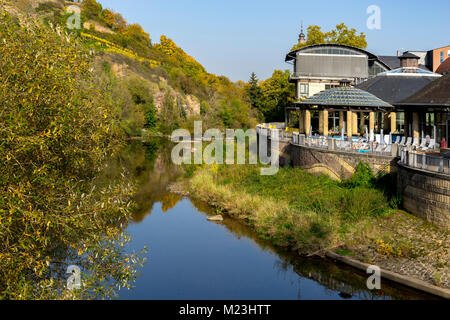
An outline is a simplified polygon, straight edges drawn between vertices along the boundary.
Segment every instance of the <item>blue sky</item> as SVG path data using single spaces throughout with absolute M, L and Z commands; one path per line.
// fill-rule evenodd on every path
M 297 40 L 302 19 L 306 28 L 310 24 L 320 25 L 324 31 L 332 30 L 338 24 L 343 22 L 349 27 L 353 27 L 366 34 L 368 45 L 367 50 L 379 55 L 395 55 L 396 50 L 427 50 L 450 45 L 450 20 L 448 15 L 450 11 L 450 1 L 446 0 L 419 1 L 415 0 L 404 1 L 344 0 L 335 1 L 319 0 L 286 0 L 282 1 L 268 0 L 228 0 L 224 1 L 206 0 L 165 0 L 100 0 L 104 8 L 111 8 L 123 15 L 129 23 L 139 23 L 150 35 L 153 42 L 159 42 L 159 37 L 163 34 L 172 39 L 189 54 L 202 64 L 209 72 L 229 77 L 232 81 L 247 80 L 253 70 L 261 80 L 270 77 L 274 69 L 291 69 L 290 65 L 284 62 L 285 55 Z M 381 30 L 369 30 L 366 25 L 368 17 L 366 10 L 369 5 L 378 5 L 381 10 Z

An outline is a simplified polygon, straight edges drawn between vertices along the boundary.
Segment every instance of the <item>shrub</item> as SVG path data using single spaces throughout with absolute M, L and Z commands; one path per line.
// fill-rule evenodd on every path
M 64 9 L 64 4 L 60 2 L 47 1 L 49 2 L 45 2 L 39 3 L 38 7 L 34 10 L 36 10 L 36 12 L 50 12 L 59 11 Z
M 382 192 L 373 188 L 357 187 L 353 189 L 347 190 L 342 194 L 342 198 L 344 217 L 351 220 L 357 220 L 364 217 L 369 216 L 375 217 L 383 214 L 388 212 L 389 207 L 387 202 Z
M 357 166 L 355 172 L 351 178 L 344 182 L 344 185 L 351 188 L 360 187 L 369 187 L 373 186 L 375 181 L 375 177 L 373 171 L 368 164 L 364 162 L 360 162 Z
M 0 83 L 0 103 L 2 107 L 0 118 L 0 298 L 17 299 L 58 298 L 74 298 L 92 292 L 101 293 L 104 288 L 93 289 L 92 285 L 101 283 L 102 279 L 110 284 L 119 283 L 123 285 L 133 277 L 133 269 L 121 259 L 121 252 L 113 244 L 121 240 L 119 222 L 126 218 L 128 213 L 128 200 L 133 190 L 126 180 L 118 180 L 117 184 L 105 185 L 99 178 L 99 172 L 105 168 L 105 161 L 121 144 L 121 136 L 117 121 L 117 110 L 111 95 L 111 83 L 93 69 L 92 57 L 87 50 L 68 35 L 41 25 L 34 21 L 27 21 L 24 27 L 13 21 L 10 16 L 0 11 Z M 87 281 L 85 291 L 70 294 L 65 291 L 66 279 L 57 276 L 65 273 L 65 265 L 61 261 L 73 262 L 95 277 L 91 282 Z M 91 254 L 97 254 L 111 263 L 98 264 Z M 103 249 L 105 245 L 112 246 L 108 252 Z
M 106 25 L 111 28 L 115 25 L 116 19 L 115 15 L 113 11 L 109 9 L 105 9 L 104 11 L 103 9 L 101 16 Z
M 85 18 L 94 20 L 99 21 L 101 21 L 101 15 L 103 10 L 101 4 L 100 4 L 95 0 L 83 0 L 81 7 L 82 9 L 82 14 Z

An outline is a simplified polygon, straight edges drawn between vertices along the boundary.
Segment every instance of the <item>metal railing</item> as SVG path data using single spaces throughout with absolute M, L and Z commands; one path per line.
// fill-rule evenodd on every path
M 393 157 L 400 157 L 400 163 L 408 167 L 439 173 L 450 174 L 450 158 L 446 158 L 442 156 L 427 154 L 418 150 L 417 146 L 406 146 L 395 143 L 389 144 L 372 141 L 368 142 L 363 139 L 356 141 L 343 140 L 339 138 L 329 138 L 318 136 L 309 136 L 293 131 L 286 131 L 285 125 L 281 123 L 273 123 L 269 124 L 261 124 L 257 126 L 257 133 L 261 135 L 268 136 L 272 139 L 278 139 L 281 141 L 289 141 L 294 145 L 316 148 L 333 151 L 341 151 L 351 153 L 362 153 Z
M 407 167 L 419 169 L 437 173 L 450 174 L 450 159 L 442 156 L 432 155 L 427 154 L 409 150 L 407 148 L 403 148 L 401 151 L 400 163 Z
M 333 151 L 341 151 L 351 153 L 356 153 L 360 154 L 362 153 L 396 157 L 398 150 L 397 146 L 392 144 L 379 144 L 375 142 L 368 142 L 361 139 L 357 141 L 350 141 L 333 138 L 329 138 L 318 136 L 308 136 L 294 132 L 292 137 L 291 144 L 297 145 L 322 149 Z
M 269 136 L 272 139 L 278 138 L 281 141 L 291 141 L 292 139 L 293 132 L 288 130 L 289 131 L 286 131 L 286 127 L 284 123 L 272 123 L 268 124 L 261 124 L 257 125 L 256 129 L 258 134 L 265 136 Z M 278 135 L 275 134 L 278 133 Z

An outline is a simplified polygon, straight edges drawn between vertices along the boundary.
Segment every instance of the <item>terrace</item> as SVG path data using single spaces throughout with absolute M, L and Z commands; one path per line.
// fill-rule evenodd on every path
M 403 136 L 397 136 L 395 140 L 392 135 L 385 135 L 375 134 L 373 141 L 368 137 L 354 137 L 350 140 L 343 136 L 330 136 L 326 137 L 318 135 L 310 135 L 300 134 L 296 128 L 289 128 L 283 123 L 265 123 L 257 125 L 257 133 L 262 136 L 266 136 L 272 139 L 278 139 L 282 142 L 288 143 L 293 145 L 322 150 L 338 151 L 350 154 L 363 154 L 383 156 L 386 157 L 399 158 L 399 163 L 410 168 L 423 170 L 436 173 L 446 174 L 450 175 L 450 151 L 441 153 L 439 149 L 432 139 L 422 138 L 422 142 L 419 146 L 418 139 L 407 138 Z

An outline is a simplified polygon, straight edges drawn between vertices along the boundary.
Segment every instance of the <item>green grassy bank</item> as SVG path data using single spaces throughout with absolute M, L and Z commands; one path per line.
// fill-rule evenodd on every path
M 219 211 L 226 211 L 229 215 L 245 220 L 264 237 L 281 246 L 288 246 L 305 253 L 342 245 L 354 235 L 369 232 L 371 224 L 382 218 L 393 214 L 393 210 L 385 193 L 373 186 L 376 179 L 366 166 L 362 165 L 353 179 L 344 183 L 338 183 L 325 176 L 316 177 L 302 170 L 291 168 L 281 168 L 277 175 L 269 176 L 261 176 L 258 166 L 213 166 L 199 170 L 195 173 L 189 183 L 189 191 L 195 196 L 217 207 Z
M 401 199 L 395 194 L 395 177 L 388 175 L 375 177 L 368 166 L 361 162 L 353 178 L 343 182 L 336 182 L 325 176 L 315 176 L 300 169 L 287 167 L 280 169 L 277 175 L 269 176 L 262 176 L 258 166 L 237 165 L 233 166 L 187 166 L 186 171 L 185 187 L 192 197 L 202 200 L 215 207 L 218 213 L 225 214 L 244 221 L 257 231 L 261 237 L 272 241 L 275 245 L 289 248 L 305 255 L 331 250 L 342 255 L 349 255 L 361 261 L 378 265 L 390 270 L 404 273 L 438 285 L 447 286 L 449 278 L 448 253 L 448 232 L 434 227 L 398 208 Z

